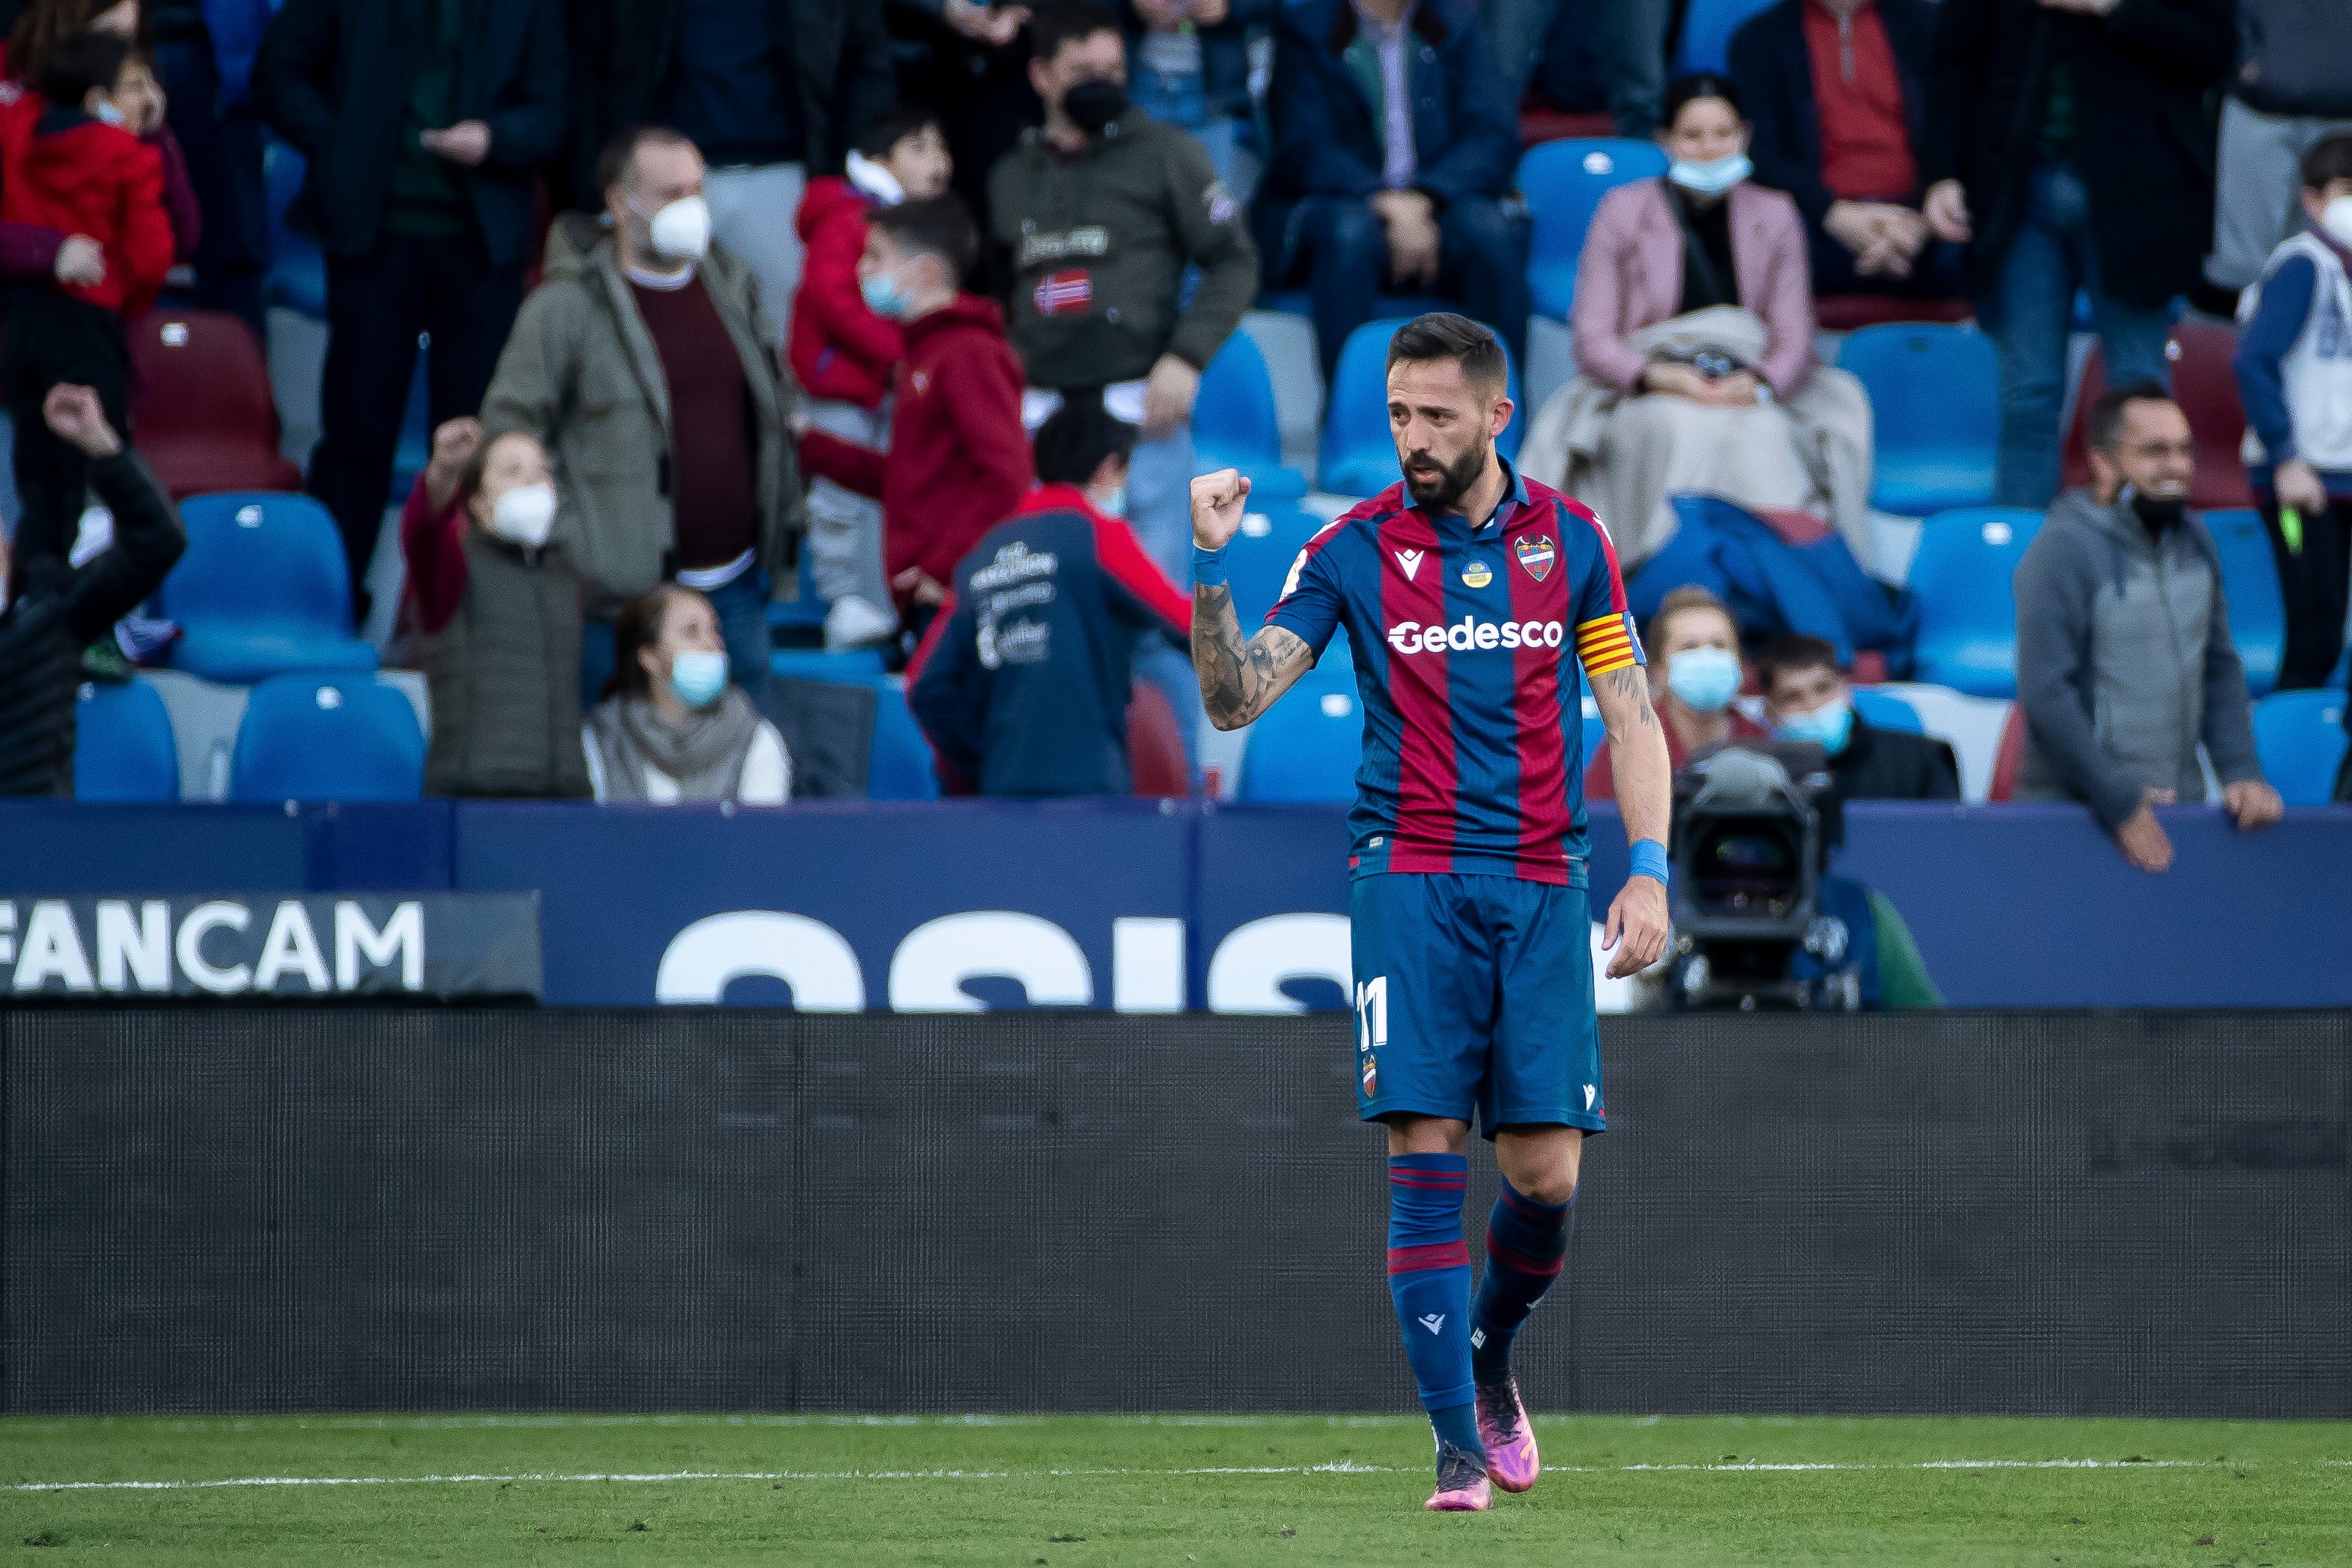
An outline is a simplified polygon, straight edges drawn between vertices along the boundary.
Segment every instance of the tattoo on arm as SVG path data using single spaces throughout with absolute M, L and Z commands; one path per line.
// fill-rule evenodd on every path
M 1196 585 L 1192 644 L 1205 711 L 1219 729 L 1237 728 L 1259 716 L 1314 661 L 1305 640 L 1284 628 L 1268 626 L 1244 643 L 1227 585 Z
M 1614 695 L 1635 705 L 1640 723 L 1646 727 L 1659 727 L 1660 722 L 1650 701 L 1646 675 L 1640 666 L 1627 666 L 1604 677 L 1611 683 Z

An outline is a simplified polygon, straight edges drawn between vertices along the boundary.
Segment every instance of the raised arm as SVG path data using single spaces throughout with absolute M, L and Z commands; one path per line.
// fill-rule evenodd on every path
M 1281 626 L 1266 626 L 1245 643 L 1220 563 L 1196 568 L 1192 633 L 1192 653 L 1205 711 L 1215 728 L 1227 731 L 1247 725 L 1267 710 L 1317 660 L 1307 640 Z M 1220 557 L 1241 524 L 1250 481 L 1228 468 L 1192 481 L 1192 508 L 1196 552 Z

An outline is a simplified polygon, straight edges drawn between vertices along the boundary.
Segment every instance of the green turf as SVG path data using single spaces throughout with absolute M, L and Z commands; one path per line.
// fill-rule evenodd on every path
M 1426 1516 L 1427 1428 L 1405 1418 L 386 1417 L 0 1420 L 0 1563 L 584 1563 L 1129 1564 L 1702 1563 L 2228 1565 L 2352 1564 L 2352 1425 L 1970 1419 L 1551 1418 L 1537 1428 L 1551 1469 L 1535 1491 L 1484 1516 Z M 452 1478 L 393 1484 L 28 1490 L 29 1483 L 259 1478 Z

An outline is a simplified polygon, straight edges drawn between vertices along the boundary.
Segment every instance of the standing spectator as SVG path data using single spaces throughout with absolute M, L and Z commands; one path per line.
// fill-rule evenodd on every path
M 787 401 L 756 278 L 744 261 L 711 243 L 702 158 L 677 131 L 646 128 L 623 132 L 607 150 L 598 173 L 607 197 L 604 225 L 577 213 L 559 215 L 549 237 L 544 281 L 523 306 L 483 404 L 483 425 L 490 437 L 523 430 L 552 453 L 563 504 L 556 529 L 586 584 L 581 667 L 583 703 L 593 701 L 616 660 L 614 627 L 621 605 L 673 575 L 715 608 L 735 682 L 756 698 L 765 692 L 771 652 L 767 602 L 797 594 L 797 537 L 803 526 L 802 486 L 786 424 Z
M 2197 286 L 2212 225 L 2213 145 L 2207 91 L 2226 73 L 2233 47 L 2231 0 L 1944 0 L 1928 68 L 1927 128 L 1920 150 L 1927 222 L 1942 240 L 1970 244 L 1969 285 L 2000 356 L 2000 431 L 1994 497 L 2001 505 L 2042 508 L 2058 490 L 2061 414 L 2076 293 L 2088 293 L 2111 386 L 2147 380 L 2169 385 L 2165 350 L 2174 298 Z
M 879 450 L 887 441 L 887 397 L 905 346 L 898 322 L 877 314 L 866 300 L 858 271 L 866 246 L 869 213 L 909 200 L 931 200 L 946 193 L 953 164 L 937 118 L 926 109 L 903 105 L 882 111 L 860 131 L 843 176 L 811 181 L 798 225 L 806 250 L 806 267 L 789 335 L 791 368 L 811 400 L 803 407 L 813 426 L 854 444 Z M 882 517 L 877 503 L 820 476 L 810 486 L 808 507 L 812 576 L 818 594 L 827 601 L 825 647 L 837 652 L 887 640 L 898 628 L 883 569 Z
M 1766 645 L 1757 660 L 1769 717 L 1777 733 L 1789 739 L 1817 743 L 1829 758 L 1833 790 L 1841 800 L 1958 801 L 1961 794 L 1957 759 L 1948 741 L 1874 727 L 1855 713 L 1851 685 L 1832 645 L 1820 638 L 1785 633 Z
M 1384 280 L 1403 292 L 1433 291 L 1494 329 L 1522 363 L 1529 307 L 1526 274 L 1529 225 L 1517 204 L 1507 205 L 1519 153 L 1516 106 L 1468 0 L 1302 0 L 1282 15 L 1268 102 L 1276 149 L 1255 215 L 1270 287 L 1303 279 L 1313 290 L 1315 328 L 1327 382 L 1333 376 L 1348 333 L 1373 318 Z
M 1790 193 L 1806 221 L 1815 295 L 1872 294 L 1938 298 L 1960 292 L 1964 257 L 1958 246 L 1936 241 L 1919 210 L 1923 195 L 1916 162 L 1925 108 L 1921 81 L 1937 16 L 1932 0 L 1782 0 L 1742 25 L 1730 44 L 1729 68 L 1753 128 L 1750 152 L 1759 183 Z
M 1129 40 L 1128 75 L 1137 105 L 1154 119 L 1186 129 L 1203 144 L 1220 178 L 1234 186 L 1236 157 L 1244 132 L 1254 126 L 1255 108 L 1249 87 L 1249 36 L 1252 26 L 1274 21 L 1282 0 L 1118 0 Z
M 1675 10 L 1675 0 L 1597 0 L 1596 44 L 1617 135 L 1633 140 L 1652 140 L 1663 127 L 1662 110 L 1668 81 L 1665 38 Z
M 321 438 L 310 462 L 309 489 L 337 517 L 362 620 L 369 597 L 363 586 L 381 526 L 422 334 L 431 334 L 427 401 L 434 425 L 477 413 L 523 294 L 523 275 L 536 235 L 536 176 L 562 149 L 567 66 L 560 0 L 288 0 L 265 36 L 254 70 L 253 97 L 263 116 L 309 162 L 290 221 L 320 238 L 326 253 L 329 347 L 321 384 Z
M 589 778 L 597 801 L 669 805 L 690 800 L 776 807 L 790 800 L 792 762 L 778 729 L 728 677 L 729 659 L 712 606 L 702 594 L 674 583 L 662 583 L 632 599 L 621 612 L 616 630 L 618 658 L 601 702 L 588 716 L 583 736 Z
M 2279 244 L 2257 284 L 2241 302 L 2244 322 L 2232 361 L 2249 424 L 2244 456 L 2276 559 L 2286 613 L 2286 645 L 2277 685 L 2284 690 L 2325 685 L 2344 652 L 2348 570 L 2352 570 L 2352 131 L 2319 141 L 2301 161 L 2302 205 L 2312 227 Z
M 557 499 L 545 451 L 532 436 L 516 430 L 485 444 L 478 422 L 460 418 L 436 431 L 432 458 L 405 503 L 400 529 L 415 612 L 420 661 L 430 684 L 433 723 L 425 770 L 425 793 L 451 797 L 578 798 L 591 793 L 583 750 L 579 679 L 581 581 L 562 549 L 551 542 Z
M 2086 426 L 2095 488 L 2062 496 L 2016 569 L 2018 691 L 2028 727 L 2019 800 L 2083 800 L 2133 866 L 2154 873 L 2169 866 L 2171 846 L 2152 808 L 2205 799 L 2200 744 L 2222 786 L 2223 802 L 2242 831 L 2268 825 L 2282 815 L 2281 797 L 2260 776 L 2242 664 L 2231 639 L 2215 547 L 2203 524 L 2184 509 L 2196 449 L 2186 417 L 2162 388 L 2147 382 L 2110 390 L 2093 407 Z
M 2205 264 L 2205 277 L 2221 289 L 2241 289 L 2255 282 L 2278 243 L 2301 225 L 2296 195 L 2298 164 L 2325 137 L 2352 131 L 2352 23 L 2340 0 L 2237 0 L 2240 52 L 2221 112 L 2213 252 Z
M 894 35 L 908 39 L 899 48 L 898 80 L 901 99 L 928 105 L 940 114 L 950 147 L 957 153 L 957 168 L 950 191 L 966 204 L 983 234 L 991 233 L 990 174 L 998 161 L 1017 145 L 1024 130 L 1038 123 L 1043 110 L 1028 73 L 1030 5 L 1019 4 L 990 4 L 985 0 L 886 0 Z
M 269 243 L 263 129 L 251 102 L 250 80 L 255 57 L 273 12 L 269 0 L 148 0 L 144 12 L 152 26 L 154 58 L 171 129 L 185 156 L 196 202 L 206 219 L 194 257 L 196 304 L 238 314 L 260 338 L 267 335 L 262 292 Z
M 1770 732 L 1734 706 L 1743 678 L 1737 629 L 1727 607 L 1705 587 L 1685 586 L 1669 591 L 1652 618 L 1643 639 L 1650 654 L 1649 676 L 1657 712 L 1664 722 L 1671 765 L 1677 772 L 1696 750 L 1728 742 L 1769 740 Z M 1603 738 L 1586 770 L 1585 790 L 1588 800 L 1614 800 L 1611 744 Z
M 952 781 L 991 796 L 1119 796 L 1131 789 L 1127 720 L 1138 643 L 1150 636 L 1188 643 L 1192 611 L 1189 598 L 1150 560 L 1118 514 L 1126 486 L 1133 431 L 1093 403 L 1073 402 L 1048 417 L 1036 434 L 1038 484 L 1013 517 L 984 535 L 956 569 L 954 591 L 908 670 L 910 705 Z

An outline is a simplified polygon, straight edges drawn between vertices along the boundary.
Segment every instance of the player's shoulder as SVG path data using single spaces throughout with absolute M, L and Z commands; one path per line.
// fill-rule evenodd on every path
M 1377 547 L 1381 528 L 1403 507 L 1401 483 L 1380 495 L 1361 501 L 1325 524 L 1307 538 L 1299 557 L 1301 562 L 1327 556 L 1334 565 L 1340 564 L 1366 546 Z
M 1589 570 L 1605 569 L 1615 574 L 1619 569 L 1613 539 L 1604 520 L 1591 507 L 1549 486 L 1523 477 L 1531 513 L 1557 518 L 1561 537 L 1559 542 L 1571 563 L 1581 563 Z

